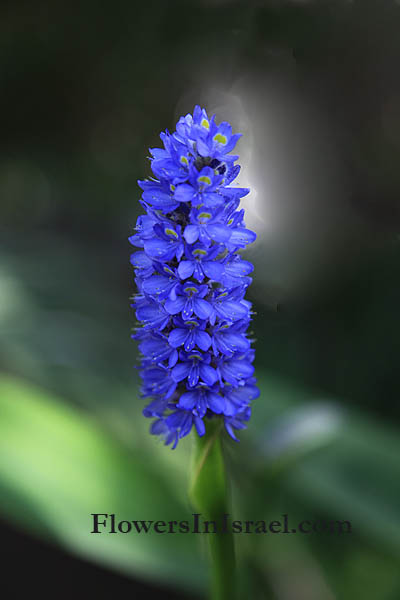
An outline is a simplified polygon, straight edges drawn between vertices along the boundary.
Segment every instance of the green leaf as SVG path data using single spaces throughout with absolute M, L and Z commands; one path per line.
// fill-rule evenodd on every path
M 394 556 L 400 556 L 400 512 L 399 508 L 400 486 L 400 440 L 397 428 L 371 418 L 354 410 L 349 411 L 344 403 L 336 399 L 325 399 L 316 391 L 293 385 L 276 377 L 261 374 L 260 382 L 261 396 L 254 404 L 254 413 L 248 429 L 244 434 L 244 451 L 240 457 L 244 464 L 256 465 L 253 475 L 253 484 L 258 487 L 257 495 L 247 491 L 247 506 L 253 511 L 262 510 L 262 499 L 276 495 L 278 506 L 283 493 L 285 505 L 289 502 L 294 506 L 301 507 L 305 519 L 323 514 L 333 519 L 351 520 L 353 527 L 353 534 L 361 539 L 369 539 Z
M 289 472 L 284 483 L 285 488 L 311 507 L 317 507 L 339 519 L 346 519 L 352 522 L 353 533 L 361 538 L 369 538 L 394 555 L 400 557 L 400 512 L 399 508 L 400 486 L 400 466 L 399 462 L 400 448 L 399 438 L 390 430 L 351 414 L 343 428 L 331 444 L 319 452 L 311 455 L 294 469 Z
M 133 452 L 112 437 L 84 413 L 68 407 L 57 398 L 18 380 L 3 376 L 0 379 L 0 508 L 4 515 L 35 533 L 49 538 L 81 556 L 114 568 L 122 572 L 134 574 L 190 589 L 203 589 L 206 582 L 206 573 L 198 552 L 196 536 L 192 534 L 122 533 L 91 534 L 93 520 L 92 513 L 115 514 L 118 521 L 126 520 L 179 521 L 192 519 L 186 503 L 186 490 L 178 490 L 176 498 L 145 453 Z M 159 452 L 169 451 L 160 446 Z

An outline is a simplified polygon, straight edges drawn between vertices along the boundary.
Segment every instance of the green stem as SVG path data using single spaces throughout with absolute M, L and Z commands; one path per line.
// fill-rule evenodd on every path
M 236 593 L 235 573 L 236 575 L 235 563 L 233 537 L 231 532 L 224 533 L 210 534 L 209 539 L 210 546 L 212 578 L 211 581 L 211 600 L 234 600 Z
M 195 436 L 195 445 L 191 472 L 192 476 L 189 492 L 190 498 L 194 507 L 203 517 L 216 523 L 217 533 L 207 533 L 210 547 L 212 577 L 211 582 L 211 600 L 235 600 L 235 564 L 233 536 L 231 531 L 222 531 L 225 514 L 229 514 L 226 474 L 220 439 L 221 422 L 210 421 L 207 425 L 207 429 L 204 437 Z

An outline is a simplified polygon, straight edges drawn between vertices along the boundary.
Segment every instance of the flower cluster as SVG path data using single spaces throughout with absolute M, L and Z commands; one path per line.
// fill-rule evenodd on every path
M 138 291 L 133 306 L 141 326 L 133 337 L 139 340 L 139 348 L 143 356 L 140 369 L 142 380 L 142 395 L 152 400 L 143 411 L 144 416 L 154 418 L 150 432 L 161 435 L 175 449 L 179 439 L 187 435 L 194 425 L 200 437 L 205 431 L 205 418 L 223 418 L 227 433 L 238 442 L 233 429 L 244 429 L 251 413 L 250 402 L 258 396 L 253 364 L 254 352 L 246 333 L 251 319 L 251 303 L 243 298 L 251 280 L 252 264 L 240 257 L 237 251 L 255 240 L 257 234 L 245 228 L 243 217 L 244 211 L 239 209 L 240 199 L 250 190 L 230 186 L 241 168 L 234 164 L 238 157 L 230 154 L 241 134 L 233 134 L 229 123 L 216 124 L 215 117 L 208 118 L 206 111 L 196 106 L 193 113 L 180 118 L 172 135 L 167 131 L 160 135 L 164 148 L 151 149 L 151 168 L 155 178 L 138 182 L 143 191 L 141 203 L 147 213 L 138 217 L 135 232 L 128 240 L 139 249 L 131 256 Z

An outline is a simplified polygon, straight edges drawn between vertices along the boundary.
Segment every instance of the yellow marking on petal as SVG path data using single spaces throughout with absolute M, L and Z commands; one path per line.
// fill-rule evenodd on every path
M 164 267 L 164 271 L 169 274 L 173 274 L 172 275 L 174 274 L 172 270 L 169 267 L 165 266 Z
M 207 252 L 205 250 L 201 249 L 196 249 L 193 251 L 193 255 L 195 256 L 199 256 L 199 255 L 203 256 L 207 255 Z
M 228 295 L 228 292 L 224 292 L 220 294 L 217 298 L 218 299 L 219 299 Z
M 195 359 L 200 359 L 201 361 L 202 357 L 196 354 L 192 354 L 194 355 L 189 355 L 189 357 L 188 358 L 192 360 Z
M 176 188 L 176 186 L 172 184 L 170 184 L 170 190 L 174 192 Z
M 188 157 L 182 156 L 181 155 L 180 160 L 181 164 L 183 164 L 187 166 L 189 165 L 189 162 L 187 158 Z
M 197 326 L 200 324 L 196 321 L 189 321 L 191 320 L 183 322 L 186 324 L 184 325 L 192 325 Z
M 200 219 L 205 219 L 207 220 L 211 218 L 212 217 L 211 213 L 203 212 L 198 215 L 199 220 Z
M 222 133 L 217 133 L 213 138 L 214 141 L 223 145 L 226 145 L 227 141 L 227 137 L 221 134 Z
M 178 238 L 178 234 L 173 230 L 169 228 L 166 228 L 165 231 L 166 235 L 173 236 L 176 238 Z
M 211 185 L 211 181 L 210 177 L 206 176 L 201 176 L 197 178 L 198 182 L 208 184 L 206 185 Z
M 228 225 L 231 225 L 233 222 L 233 218 L 228 221 Z
M 198 289 L 193 287 L 186 287 L 185 289 L 184 287 L 184 292 L 187 293 L 197 293 L 198 291 Z
M 204 118 L 203 118 L 201 122 L 201 126 L 206 129 L 209 130 L 210 125 L 209 124 L 208 120 Z

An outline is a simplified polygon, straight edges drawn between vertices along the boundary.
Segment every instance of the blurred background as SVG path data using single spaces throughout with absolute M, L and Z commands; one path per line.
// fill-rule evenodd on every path
M 243 200 L 248 226 L 258 232 L 258 240 L 245 254 L 255 264 L 254 281 L 248 293 L 257 313 L 253 322 L 261 394 L 239 447 L 228 442 L 226 449 L 232 480 L 232 513 L 238 518 L 274 520 L 286 512 L 294 519 L 351 520 L 354 533 L 340 536 L 237 536 L 241 598 L 284 600 L 397 600 L 400 596 L 400 464 L 399 460 L 400 218 L 400 3 L 394 0 L 266 1 L 204 0 L 101 3 L 85 0 L 77 5 L 51 1 L 1 3 L 0 11 L 0 231 L 0 516 L 4 598 L 21 598 L 27 593 L 90 592 L 100 597 L 162 593 L 164 598 L 204 598 L 208 579 L 203 541 L 192 535 L 90 535 L 90 513 L 115 513 L 122 519 L 184 519 L 192 513 L 185 494 L 191 439 L 184 439 L 173 453 L 150 435 L 138 393 L 136 345 L 129 338 L 135 320 L 128 301 L 134 290 L 128 240 L 140 211 L 137 179 L 149 176 L 148 148 L 159 145 L 158 134 L 199 103 L 245 134 L 237 147 L 243 169 L 238 181 L 253 192 Z

